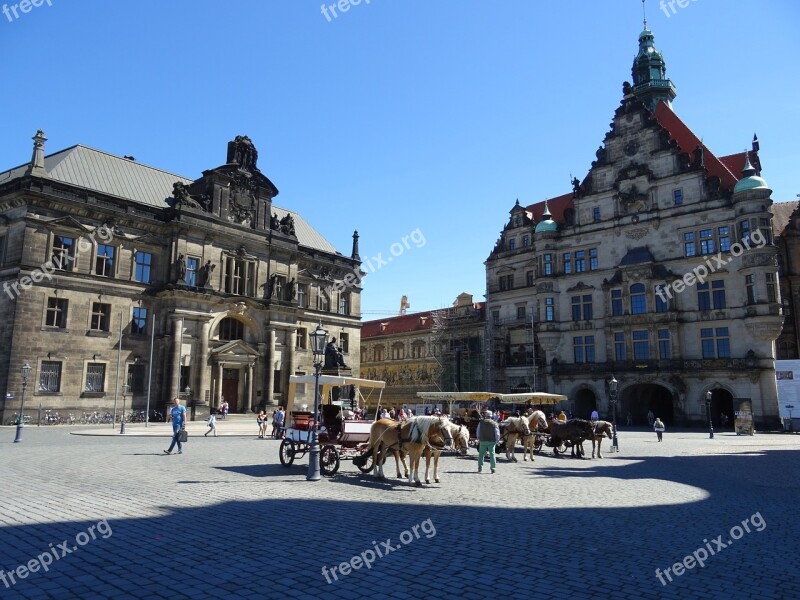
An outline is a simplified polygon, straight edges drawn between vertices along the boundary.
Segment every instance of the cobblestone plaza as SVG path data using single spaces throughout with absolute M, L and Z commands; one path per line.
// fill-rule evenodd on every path
M 3 460 L 0 466 L 0 598 L 425 598 L 433 596 L 477 600 L 483 598 L 800 598 L 800 578 L 791 566 L 800 530 L 791 509 L 797 499 L 799 438 L 788 434 L 760 434 L 750 438 L 719 432 L 712 441 L 702 431 L 667 432 L 661 444 L 650 431 L 620 431 L 621 454 L 607 453 L 602 460 L 555 458 L 549 451 L 532 463 L 499 460 L 497 474 L 477 474 L 474 448 L 469 458 L 443 457 L 440 482 L 416 490 L 402 481 L 377 482 L 344 461 L 337 476 L 315 483 L 305 481 L 307 456 L 288 469 L 279 465 L 277 440 L 258 440 L 244 430 L 255 423 L 219 422 L 219 438 L 202 438 L 202 424 L 190 423 L 191 435 L 182 455 L 164 456 L 170 426 L 152 423 L 145 438 L 141 425 L 130 425 L 126 435 L 84 436 L 86 427 L 25 427 L 23 443 L 13 445 L 14 428 L 0 428 Z

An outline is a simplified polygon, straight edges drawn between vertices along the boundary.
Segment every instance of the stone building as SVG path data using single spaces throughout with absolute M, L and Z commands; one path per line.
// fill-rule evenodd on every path
M 162 411 L 172 397 L 180 395 L 202 412 L 226 399 L 234 413 L 283 402 L 290 374 L 313 372 L 308 334 L 320 322 L 336 339 L 356 374 L 360 336 L 360 262 L 356 232 L 350 256 L 341 254 L 297 213 L 272 204 L 279 191 L 257 166 L 258 151 L 245 135 L 228 144 L 226 162 L 193 180 L 77 144 L 45 157 L 43 132 L 35 134 L 32 161 L 0 174 L 0 274 L 3 347 L 0 351 L 0 391 L 14 398 L 0 408 L 4 423 L 18 410 L 23 362 L 34 368 L 27 388 L 29 405 L 67 412 L 104 411 L 122 403 L 123 384 L 128 386 L 127 407 L 139 410 L 149 406 Z
M 484 303 L 474 303 L 471 294 L 462 293 L 451 308 L 408 314 L 364 322 L 361 332 L 360 362 L 362 375 L 369 379 L 379 379 L 387 382 L 383 395 L 384 405 L 391 406 L 419 403 L 416 392 L 445 391 L 482 391 L 484 387 L 485 358 L 484 351 L 485 316 Z
M 776 341 L 776 360 L 795 360 L 800 358 L 800 333 L 796 316 L 800 310 L 800 213 L 798 201 L 774 203 L 771 208 L 773 215 L 774 240 L 778 249 L 779 279 L 784 318 L 783 328 L 779 337 Z
M 707 422 L 706 392 L 712 393 L 711 415 L 717 423 L 722 412 L 730 417 L 741 401 L 750 399 L 757 424 L 777 422 L 778 413 L 774 364 L 774 344 L 783 323 L 776 254 L 772 233 L 771 190 L 760 176 L 759 145 L 754 137 L 751 151 L 717 157 L 672 110 L 677 89 L 667 77 L 663 57 L 655 47 L 653 33 L 647 28 L 641 32 L 632 70 L 633 83 L 624 83 L 622 100 L 586 177 L 572 180 L 573 192 L 525 207 L 517 202 L 486 265 L 488 380 L 497 392 L 528 386 L 568 395 L 577 416 L 588 416 L 596 406 L 604 415 L 611 415 L 607 383 L 613 374 L 619 382 L 618 414 L 643 424 L 649 409 L 669 423 Z M 533 368 L 508 363 L 516 347 Z

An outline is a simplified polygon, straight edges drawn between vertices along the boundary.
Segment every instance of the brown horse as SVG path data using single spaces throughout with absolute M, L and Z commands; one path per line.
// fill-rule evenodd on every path
M 548 446 L 553 447 L 554 455 L 559 456 L 558 448 L 567 441 L 573 444 L 579 443 L 586 439 L 590 439 L 593 435 L 592 425 L 590 421 L 579 419 L 572 419 L 565 422 L 555 420 L 550 422 L 550 438 L 547 443 Z
M 420 416 L 398 422 L 388 419 L 381 419 L 372 423 L 368 448 L 361 456 L 354 459 L 354 465 L 365 464 L 368 454 L 372 454 L 376 478 L 385 479 L 383 468 L 386 456 L 389 451 L 396 452 L 396 457 L 409 454 L 411 469 L 409 475 L 409 483 L 415 482 L 417 485 L 421 485 L 418 474 L 420 459 L 425 448 L 430 446 L 436 449 L 444 448 L 447 439 L 451 439 L 447 426 L 449 422 L 446 417 L 436 416 Z
M 592 423 L 594 434 L 591 438 L 593 451 L 592 452 L 592 458 L 595 458 L 595 447 L 596 445 L 597 458 L 601 458 L 600 449 L 602 440 L 606 435 L 609 439 L 613 439 L 613 427 L 612 423 L 605 421 L 594 421 Z
M 447 426 L 454 443 L 455 450 L 462 454 L 466 454 L 469 446 L 469 431 L 467 427 L 450 422 Z M 438 462 L 441 454 L 441 450 L 437 450 L 426 447 L 424 451 L 424 455 L 426 460 L 425 479 L 425 484 L 430 484 L 430 480 L 428 476 L 431 458 L 433 458 L 433 464 L 434 482 L 439 483 L 440 481 L 438 475 Z

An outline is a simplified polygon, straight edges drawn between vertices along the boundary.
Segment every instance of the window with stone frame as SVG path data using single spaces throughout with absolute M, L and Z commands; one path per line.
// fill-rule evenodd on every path
M 196 287 L 198 284 L 198 275 L 200 267 L 200 259 L 197 257 L 186 256 L 186 271 L 184 280 L 188 286 Z
M 317 310 L 325 312 L 329 312 L 330 308 L 330 301 L 328 295 L 324 289 L 320 288 L 319 287 L 317 297 Z
M 775 303 L 779 301 L 777 289 L 776 274 L 767 272 L 769 273 L 765 273 L 765 277 L 767 294 L 767 300 L 771 303 Z
M 91 362 L 87 364 L 85 390 L 86 392 L 95 393 L 101 393 L 105 391 L 105 383 L 106 365 L 103 363 L 95 363 Z
M 146 379 L 146 366 L 141 363 L 127 364 L 127 373 L 126 382 L 128 386 L 128 393 L 134 395 L 140 395 L 145 393 L 146 389 L 145 385 Z
M 700 333 L 702 350 L 702 357 L 705 359 L 726 358 L 730 358 L 730 347 L 729 330 L 726 326 L 716 328 L 702 328 Z
M 563 265 L 563 270 L 564 274 L 570 274 L 573 272 L 572 259 L 572 255 L 569 251 L 565 253 L 564 252 L 562 257 Z
M 666 285 L 662 284 L 657 284 L 654 289 L 654 293 L 655 311 L 658 313 L 669 312 L 669 298 L 667 294 L 668 289 Z
M 341 332 L 338 341 L 341 348 L 343 354 L 349 353 L 349 333 Z
M 526 273 L 526 286 L 531 287 L 533 286 L 535 282 L 534 271 L 529 269 Z
M 54 297 L 50 297 L 48 300 L 45 318 L 45 325 L 49 327 L 66 328 L 67 326 L 68 304 L 68 300 L 66 299 Z
M 54 235 L 53 240 L 51 259 L 51 263 L 56 270 L 70 271 L 74 270 L 76 251 L 76 238 L 60 235 Z
M 148 314 L 147 308 L 141 307 L 134 307 L 132 311 L 132 317 L 130 331 L 132 335 L 143 335 L 146 333 L 146 329 Z
M 138 282 L 147 284 L 151 283 L 152 258 L 153 258 L 152 253 L 136 250 L 134 253 L 134 280 Z M 187 274 L 188 272 L 188 260 L 187 262 Z
M 235 318 L 231 317 L 226 317 L 220 321 L 218 328 L 218 339 L 224 341 L 231 341 L 243 339 L 244 333 L 244 326 L 242 322 Z
M 640 283 L 635 283 L 630 286 L 630 306 L 631 314 L 642 314 L 647 313 L 647 305 L 646 288 L 644 284 Z
M 383 345 L 379 345 L 374 348 L 374 361 L 383 361 L 385 358 L 385 348 Z
M 255 295 L 256 268 L 255 261 L 248 260 L 232 256 L 227 256 L 224 260 L 223 292 L 230 294 L 251 297 Z
M 669 330 L 663 329 L 657 332 L 659 355 L 659 360 L 667 360 L 671 359 L 671 351 L 670 334 Z
M 595 363 L 595 347 L 594 336 L 575 336 L 573 339 L 573 346 L 574 360 L 575 364 L 588 363 Z
M 305 328 L 298 328 L 296 332 L 296 349 L 301 350 L 306 350 L 308 347 L 308 330 Z
M 42 361 L 39 376 L 39 384 L 38 388 L 40 392 L 57 393 L 61 391 L 62 361 Z
M 627 360 L 626 345 L 625 340 L 625 336 L 624 332 L 614 332 L 614 347 L 615 361 L 621 362 Z
M 636 330 L 632 332 L 634 360 L 640 361 L 650 359 L 650 351 L 649 332 L 645 330 Z
M 400 343 L 396 343 L 391 346 L 392 356 L 392 360 L 400 360 L 405 358 L 405 349 L 404 344 Z
M 612 316 L 623 316 L 623 295 L 621 289 L 611 289 L 611 298 Z
M 351 306 L 350 301 L 350 294 L 347 292 L 341 292 L 339 295 L 339 314 L 344 315 L 349 315 Z
M 5 259 L 6 235 L 0 235 L 0 266 L 4 265 Z
M 112 278 L 115 274 L 115 267 L 116 247 L 108 244 L 98 244 L 96 257 L 94 274 L 99 276 Z
M 425 342 L 417 341 L 412 344 L 411 348 L 411 352 L 412 358 L 425 358 Z
M 545 297 L 545 321 L 551 322 L 555 320 L 554 310 L 555 306 L 555 301 L 554 297 Z
M 299 283 L 297 286 L 297 299 L 298 307 L 303 308 L 308 308 L 308 302 L 309 288 L 308 284 Z
M 90 330 L 96 331 L 109 332 L 110 330 L 111 306 L 110 304 L 97 302 L 93 302 L 90 323 Z
M 711 282 L 713 306 L 715 310 L 726 309 L 726 297 L 724 284 L 724 280 L 715 280 Z
M 542 272 L 544 276 L 553 276 L 553 254 L 547 253 L 542 256 Z

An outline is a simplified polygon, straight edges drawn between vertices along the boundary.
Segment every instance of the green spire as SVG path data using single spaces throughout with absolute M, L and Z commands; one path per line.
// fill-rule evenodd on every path
M 653 32 L 648 29 L 645 20 L 645 27 L 639 36 L 639 50 L 632 65 L 633 91 L 636 97 L 643 102 L 648 109 L 653 111 L 658 102 L 663 100 L 669 105 L 677 94 L 676 90 L 672 82 L 666 76 L 666 67 L 661 53 L 655 49 Z

